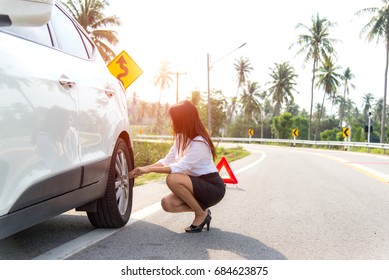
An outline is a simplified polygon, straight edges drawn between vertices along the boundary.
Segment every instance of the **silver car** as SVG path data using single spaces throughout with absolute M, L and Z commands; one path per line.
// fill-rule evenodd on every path
M 51 0 L 30 1 L 0 0 L 0 239 L 72 209 L 86 211 L 90 222 L 97 227 L 123 227 L 128 221 L 131 213 L 133 181 L 126 175 L 134 166 L 131 135 L 125 92 L 120 82 L 111 75 L 94 44 L 82 28 L 58 3 Z

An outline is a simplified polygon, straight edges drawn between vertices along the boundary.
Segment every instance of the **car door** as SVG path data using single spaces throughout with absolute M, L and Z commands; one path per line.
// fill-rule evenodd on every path
M 106 143 L 105 139 L 109 138 L 107 131 L 107 114 L 109 110 L 107 108 L 110 104 L 110 99 L 115 93 L 114 89 L 110 91 L 109 80 L 114 80 L 114 78 L 109 72 L 97 49 L 76 22 L 71 19 L 64 10 L 58 8 L 53 11 L 52 23 L 55 36 L 55 41 L 61 49 L 75 56 L 67 62 L 68 66 L 72 71 L 70 78 L 77 84 L 79 104 L 79 117 L 80 157 L 83 168 L 83 177 L 82 186 L 90 185 L 100 181 L 105 175 L 110 162 L 110 152 L 115 142 L 109 141 L 110 146 L 105 148 Z
M 0 216 L 70 191 L 80 187 L 81 176 L 80 149 L 78 130 L 79 115 L 78 110 L 78 89 L 71 79 L 73 69 L 78 65 L 70 65 L 72 61 L 71 56 L 53 47 L 53 40 L 50 30 L 50 24 L 39 27 L 19 27 L 1 28 L 0 33 L 0 183 Z

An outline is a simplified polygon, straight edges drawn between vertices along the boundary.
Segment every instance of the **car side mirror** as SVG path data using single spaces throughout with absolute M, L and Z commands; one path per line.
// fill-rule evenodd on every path
M 50 20 L 53 6 L 55 0 L 0 0 L 0 26 L 8 26 L 12 25 L 19 26 L 40 26 L 46 24 Z

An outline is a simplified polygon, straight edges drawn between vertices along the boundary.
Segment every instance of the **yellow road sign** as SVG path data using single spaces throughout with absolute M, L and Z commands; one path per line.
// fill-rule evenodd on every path
M 350 129 L 347 127 L 343 127 L 342 130 L 343 137 L 345 138 L 350 136 Z
M 142 70 L 128 54 L 124 51 L 122 51 L 115 59 L 108 64 L 108 68 L 112 75 L 114 76 L 121 81 L 124 87 L 125 88 L 126 88 L 132 84 L 143 72 Z
M 298 137 L 299 134 L 298 129 L 292 129 L 292 136 L 294 137 Z
M 251 137 L 252 136 L 254 135 L 254 130 L 252 129 L 248 129 L 248 133 Z

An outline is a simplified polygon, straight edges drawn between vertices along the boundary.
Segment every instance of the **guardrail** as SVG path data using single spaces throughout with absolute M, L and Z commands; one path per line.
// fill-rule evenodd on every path
M 309 140 L 279 139 L 253 138 L 241 138 L 213 137 L 212 140 L 216 142 L 249 143 L 265 143 L 269 144 L 274 143 L 278 143 L 287 144 L 295 146 L 335 146 L 344 147 L 348 149 L 355 147 L 371 149 L 382 149 L 384 152 L 389 149 L 389 144 L 383 143 L 377 143 L 357 142 L 335 141 L 313 141 Z M 134 139 L 143 139 L 148 140 L 152 139 L 165 140 L 172 140 L 172 136 L 164 135 L 156 136 L 158 135 L 144 135 L 138 134 Z

